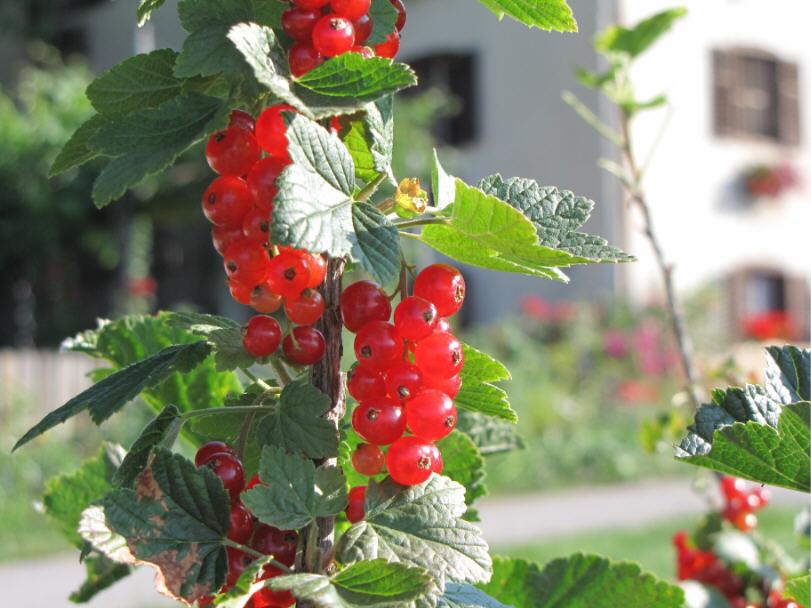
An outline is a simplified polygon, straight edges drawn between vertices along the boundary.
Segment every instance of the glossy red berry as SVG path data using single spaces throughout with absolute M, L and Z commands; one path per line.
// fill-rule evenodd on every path
M 419 369 L 415 366 L 404 361 L 396 364 L 388 369 L 385 373 L 384 377 L 386 389 L 389 397 L 400 401 L 404 401 L 413 398 L 420 390 L 422 386 L 422 375 Z
M 358 445 L 353 453 L 351 458 L 354 469 L 360 474 L 368 476 L 373 476 L 381 473 L 385 465 L 385 456 L 377 445 L 363 443 Z
M 208 220 L 215 225 L 232 228 L 241 228 L 243 219 L 251 208 L 252 204 L 250 192 L 245 181 L 239 178 L 226 176 L 217 178 L 209 185 L 202 198 L 202 206 L 203 212 Z
M 354 344 L 354 350 L 359 364 L 378 370 L 386 370 L 402 358 L 404 346 L 403 342 L 394 326 L 384 321 L 371 321 L 365 325 L 356 333 Z
M 463 366 L 464 358 L 462 346 L 458 339 L 451 334 L 445 333 L 437 333 L 417 342 L 414 348 L 414 357 L 415 363 L 425 377 L 447 378 L 459 374 Z
M 244 237 L 261 245 L 267 246 L 269 239 L 270 219 L 267 211 L 255 207 L 249 211 L 243 219 L 243 233 Z
M 265 587 L 254 593 L 245 608 L 287 608 L 295 604 L 295 599 L 289 591 L 275 591 L 268 587 Z M 257 580 L 265 580 L 286 574 L 280 569 L 269 564 L 263 567 L 262 575 Z
M 215 226 L 212 227 L 211 234 L 213 244 L 216 251 L 221 255 L 223 255 L 230 245 L 244 236 L 242 226 L 238 227 Z
M 352 47 L 351 52 L 360 54 L 362 56 L 367 59 L 373 58 L 375 55 L 373 50 L 369 47 L 365 46 L 356 45 Z
M 266 280 L 269 272 L 270 258 L 266 249 L 256 242 L 243 238 L 233 243 L 228 249 L 224 257 L 224 266 L 229 279 L 247 285 L 258 285 Z
M 389 447 L 387 452 L 386 463 L 389 474 L 394 481 L 402 485 L 410 486 L 422 483 L 428 479 L 436 466 L 436 451 L 431 443 L 414 436 L 405 436 L 397 440 Z
M 423 388 L 430 389 L 435 389 L 444 393 L 452 399 L 456 397 L 460 390 L 462 385 L 462 380 L 460 375 L 455 375 L 448 378 L 425 377 L 422 381 Z
M 220 175 L 240 177 L 246 175 L 253 165 L 259 159 L 260 149 L 255 137 L 249 130 L 238 127 L 229 127 L 216 133 L 209 138 L 206 148 L 206 156 L 209 166 Z
M 355 399 L 360 402 L 371 399 L 386 397 L 387 392 L 383 374 L 379 371 L 373 370 L 365 366 L 355 365 L 350 371 L 348 375 L 347 388 L 351 396 Z
M 311 325 L 321 318 L 325 307 L 323 298 L 320 292 L 314 289 L 307 288 L 296 297 L 285 301 L 285 313 L 290 321 L 299 325 Z
M 229 117 L 229 127 L 235 127 L 244 129 L 252 133 L 255 131 L 255 120 L 251 114 L 242 110 L 237 109 L 232 111 Z
M 283 301 L 282 296 L 273 293 L 266 282 L 255 286 L 251 291 L 248 304 L 260 313 L 269 314 L 275 312 L 281 308 Z
M 287 530 L 282 530 L 265 524 L 261 524 L 256 527 L 252 540 L 249 545 L 251 548 L 265 555 L 271 555 L 279 562 L 287 566 L 292 566 L 295 560 L 296 549 L 298 540 L 298 532 Z
M 396 29 L 401 32 L 406 23 L 406 9 L 403 0 L 390 0 L 391 4 L 394 6 L 398 13 L 398 18 L 396 22 Z
M 454 267 L 444 264 L 434 264 L 423 269 L 417 276 L 414 283 L 413 291 L 414 295 L 419 296 L 433 303 L 436 307 L 439 315 L 443 317 L 448 317 L 456 313 L 462 306 L 465 295 L 465 282 L 461 273 Z
M 309 280 L 306 287 L 313 288 L 318 287 L 325 279 L 327 271 L 327 260 L 322 254 L 312 253 L 308 253 L 306 257 L 309 269 Z
M 237 582 L 239 578 L 248 567 L 252 560 L 247 554 L 242 551 L 230 547 L 226 547 L 227 560 L 228 564 L 228 572 L 225 587 L 226 590 L 232 588 Z M 198 601 L 198 607 L 201 605 Z
M 260 160 L 256 163 L 248 174 L 247 182 L 253 203 L 255 206 L 268 212 L 269 213 L 272 209 L 273 200 L 278 192 L 276 181 L 279 176 L 290 162 L 288 158 L 282 158 L 271 156 Z
M 378 446 L 387 445 L 401 437 L 406 428 L 406 418 L 404 410 L 394 400 L 388 398 L 372 399 L 359 404 L 352 413 L 352 426 L 356 433 L 367 442 Z
M 295 77 L 299 77 L 309 72 L 319 66 L 324 62 L 324 56 L 313 46 L 308 42 L 300 42 L 292 46 L 288 53 L 288 61 L 291 74 Z
M 353 21 L 360 18 L 368 13 L 371 5 L 371 0 L 329 0 L 333 13 L 339 16 Z
M 428 441 L 436 441 L 448 435 L 456 426 L 458 415 L 452 400 L 442 392 L 434 389 L 428 389 L 420 392 L 405 404 L 406 416 L 408 423 L 408 427 L 412 434 Z
M 355 43 L 355 33 L 351 20 L 333 15 L 325 15 L 315 24 L 312 34 L 312 43 L 316 50 L 325 57 L 333 57 L 349 51 Z
M 360 281 L 352 284 L 343 291 L 340 300 L 340 306 L 343 323 L 348 330 L 354 333 L 371 321 L 388 321 L 391 314 L 391 304 L 384 291 L 375 283 L 371 281 Z
M 385 41 L 375 46 L 374 49 L 375 55 L 379 57 L 383 57 L 392 59 L 395 58 L 400 48 L 400 37 L 399 33 L 395 31 L 388 35 Z
M 300 326 L 294 328 L 290 334 L 286 336 L 283 342 L 283 350 L 285 358 L 292 363 L 299 365 L 311 365 L 317 363 L 323 358 L 325 350 L 325 340 L 323 334 L 318 330 L 309 326 Z
M 394 324 L 403 339 L 415 341 L 420 340 L 432 334 L 439 317 L 435 306 L 429 301 L 418 296 L 410 296 L 403 299 L 394 310 Z
M 230 446 L 223 442 L 219 441 L 213 441 L 203 444 L 198 450 L 195 457 L 195 465 L 199 467 L 205 464 L 215 455 L 221 453 L 229 453 L 234 454 L 234 450 Z
M 721 480 L 721 489 L 727 501 L 731 500 L 735 498 L 739 498 L 743 496 L 746 490 L 746 484 L 744 480 L 731 476 L 724 476 Z
M 369 14 L 364 14 L 352 21 L 355 34 L 355 45 L 362 45 L 367 41 L 371 34 L 373 29 L 373 22 Z
M 362 520 L 365 515 L 365 500 L 366 486 L 354 486 L 348 493 L 348 505 L 345 512 L 348 520 L 351 523 L 355 523 Z
M 251 512 L 240 502 L 238 501 L 231 505 L 229 533 L 227 537 L 237 543 L 243 544 L 249 540 L 253 530 L 253 518 Z
M 305 256 L 293 251 L 282 251 L 271 259 L 268 271 L 267 279 L 268 285 L 272 291 L 286 298 L 294 298 L 305 289 L 309 281 L 309 269 L 307 260 Z
M 293 5 L 299 8 L 307 10 L 319 10 L 326 6 L 329 2 L 329 0 L 293 0 Z
M 252 291 L 250 287 L 236 281 L 228 281 L 229 291 L 233 299 L 237 302 L 244 305 L 249 305 L 250 303 Z
M 209 467 L 222 482 L 226 490 L 230 495 L 232 500 L 236 500 L 244 488 L 244 471 L 241 463 L 236 456 L 230 453 L 221 452 L 213 455 L 206 461 L 204 466 Z
M 298 42 L 307 42 L 310 40 L 313 28 L 317 20 L 321 17 L 321 12 L 314 10 L 309 10 L 298 8 L 292 8 L 285 11 L 282 16 L 282 28 L 289 37 Z
M 288 143 L 286 135 L 286 127 L 283 116 L 283 112 L 293 110 L 292 106 L 284 104 L 280 104 L 269 107 L 262 112 L 256 122 L 256 137 L 258 142 L 262 149 L 270 155 L 280 159 L 284 159 L 288 158 Z
M 278 322 L 272 317 L 265 315 L 254 315 L 248 322 L 243 331 L 243 345 L 246 351 L 254 357 L 267 357 L 274 353 L 277 349 L 281 340 L 281 328 Z
M 262 483 L 260 478 L 258 474 L 254 474 L 253 476 L 246 485 L 245 490 L 246 491 L 250 490 L 259 485 Z

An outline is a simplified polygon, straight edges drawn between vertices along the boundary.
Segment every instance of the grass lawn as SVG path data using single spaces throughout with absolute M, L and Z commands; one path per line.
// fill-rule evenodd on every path
M 644 569 L 652 572 L 663 578 L 672 579 L 674 575 L 674 553 L 671 543 L 672 534 L 681 529 L 691 530 L 696 522 L 695 518 L 686 517 L 632 530 L 601 530 L 550 539 L 530 545 L 493 548 L 496 554 L 527 558 L 543 564 L 555 558 L 567 556 L 575 552 L 595 553 L 615 559 L 638 562 Z M 759 531 L 765 536 L 777 541 L 795 556 L 800 554 L 792 521 L 798 512 L 790 509 L 770 507 L 759 513 Z

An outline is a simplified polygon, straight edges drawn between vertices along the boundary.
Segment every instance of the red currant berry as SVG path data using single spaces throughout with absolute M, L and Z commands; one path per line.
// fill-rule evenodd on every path
M 372 321 L 363 326 L 356 335 L 354 343 L 354 349 L 358 362 L 373 369 L 382 371 L 390 367 L 401 359 L 403 354 L 403 342 L 393 325 L 384 321 Z
M 279 295 L 273 293 L 267 283 L 263 283 L 256 286 L 251 290 L 248 304 L 258 312 L 268 314 L 275 312 L 282 306 L 283 298 Z
M 436 307 L 429 301 L 417 296 L 410 296 L 403 299 L 394 311 L 394 324 L 403 339 L 415 341 L 426 337 L 432 334 L 437 322 L 438 316 Z
M 365 515 L 365 500 L 366 486 L 356 486 L 351 488 L 348 494 L 348 505 L 345 512 L 348 520 L 351 523 L 355 523 L 362 520 Z
M 224 257 L 224 266 L 229 279 L 243 284 L 258 285 L 266 280 L 269 272 L 270 258 L 266 249 L 256 242 L 244 238 L 232 244 L 228 249 Z
M 316 22 L 321 16 L 320 12 L 313 10 L 306 10 L 298 8 L 292 8 L 285 11 L 282 16 L 282 26 L 285 32 L 291 38 L 298 42 L 309 41 L 312 33 L 313 28 Z
M 283 350 L 285 358 L 292 363 L 299 365 L 311 365 L 317 363 L 323 358 L 325 350 L 325 340 L 323 334 L 318 330 L 309 326 L 300 326 L 294 328 L 291 333 L 286 336 L 283 342 Z
M 212 241 L 215 249 L 220 255 L 224 255 L 225 252 L 231 244 L 244 236 L 241 226 L 237 228 L 235 227 L 213 226 L 211 232 Z
M 288 158 L 288 143 L 286 135 L 286 127 L 282 113 L 286 111 L 293 111 L 293 107 L 285 104 L 280 104 L 265 109 L 260 115 L 256 123 L 256 138 L 261 147 L 270 155 L 282 159 Z
M 298 540 L 298 533 L 294 531 L 282 530 L 265 524 L 261 524 L 257 526 L 249 546 L 253 549 L 265 555 L 271 555 L 279 562 L 287 566 L 292 566 L 295 560 L 296 549 Z
M 333 12 L 337 15 L 353 21 L 367 14 L 371 5 L 371 0 L 330 0 L 330 4 Z
M 230 280 L 232 281 L 228 281 L 228 285 L 231 296 L 237 302 L 244 305 L 249 305 L 252 291 L 250 287 L 236 281 Z
M 239 578 L 249 566 L 252 560 L 247 554 L 237 549 L 230 547 L 226 547 L 228 568 L 228 572 L 224 589 L 227 590 L 233 588 L 236 584 Z M 198 607 L 202 605 L 198 603 Z
M 237 501 L 231 506 L 230 517 L 230 525 L 228 534 L 228 538 L 236 543 L 243 544 L 248 541 L 253 530 L 253 518 L 251 513 L 242 503 Z
M 355 409 L 352 416 L 352 425 L 357 434 L 366 441 L 372 444 L 380 446 L 389 444 L 401 437 L 406 428 L 406 417 L 403 409 L 393 400 L 386 398 L 372 399 L 359 404 Z
M 312 43 L 316 50 L 322 55 L 326 57 L 333 57 L 349 51 L 355 43 L 355 33 L 351 20 L 333 15 L 328 15 L 321 18 L 314 26 L 312 36 Z
M 241 228 L 243 219 L 252 206 L 250 192 L 245 181 L 236 177 L 226 177 L 216 178 L 209 186 L 202 197 L 202 209 L 207 219 L 215 225 L 232 228 Z
M 375 56 L 382 57 L 393 59 L 399 51 L 400 47 L 400 37 L 399 33 L 395 31 L 388 35 L 385 41 L 375 46 L 374 48 Z
M 289 320 L 299 325 L 311 325 L 321 318 L 324 311 L 324 301 L 322 296 L 319 291 L 310 288 L 306 289 L 294 299 L 289 299 L 285 301 L 285 313 Z
M 408 486 L 420 484 L 429 478 L 435 467 L 435 453 L 432 444 L 414 436 L 405 436 L 394 442 L 388 449 L 386 460 L 388 472 L 392 479 L 399 484 Z
M 304 290 L 310 279 L 307 260 L 305 256 L 293 251 L 282 251 L 271 259 L 267 279 L 268 285 L 272 291 L 286 298 L 294 298 Z
M 238 177 L 246 175 L 253 165 L 259 159 L 260 149 L 255 137 L 250 131 L 239 127 L 229 127 L 224 130 L 218 132 L 211 136 L 206 147 L 206 157 L 209 165 L 217 174 Z
M 242 128 L 254 134 L 255 129 L 255 121 L 252 115 L 244 111 L 236 109 L 232 111 L 229 118 L 229 127 Z
M 360 474 L 368 476 L 373 476 L 381 473 L 385 465 L 385 456 L 378 446 L 375 445 L 362 443 L 356 449 L 353 453 L 351 458 L 354 469 Z
M 264 315 L 255 315 L 248 322 L 243 331 L 243 345 L 246 351 L 254 357 L 267 357 L 274 353 L 277 349 L 281 340 L 281 329 L 279 324 L 274 318 Z
M 434 389 L 428 389 L 420 392 L 405 404 L 408 427 L 412 434 L 429 441 L 436 441 L 446 436 L 455 428 L 458 416 L 452 400 L 446 394 Z
M 444 466 L 444 462 L 441 453 L 440 449 L 434 444 L 430 444 L 430 449 L 432 460 L 432 471 L 438 475 L 442 473 Z
M 393 366 L 386 371 L 384 376 L 386 388 L 389 396 L 394 399 L 402 401 L 408 400 L 417 395 L 421 388 L 422 384 L 422 375 L 417 367 L 406 362 L 402 362 Z
M 325 279 L 327 271 L 327 259 L 321 254 L 313 253 L 309 253 L 306 257 L 309 269 L 309 280 L 307 284 L 307 288 L 314 288 L 319 286 Z
M 721 481 L 721 490 L 725 497 L 728 501 L 733 499 L 742 497 L 746 490 L 746 483 L 742 479 L 730 476 L 724 476 Z
M 758 521 L 757 516 L 750 512 L 742 511 L 737 514 L 732 522 L 738 529 L 744 532 L 748 532 L 756 526 Z
M 353 366 L 348 375 L 347 387 L 350 394 L 353 398 L 360 402 L 376 398 L 382 398 L 386 396 L 386 387 L 382 373 L 360 365 Z
M 265 246 L 269 243 L 269 238 L 270 219 L 267 212 L 255 207 L 243 218 L 243 233 L 245 238 Z
M 364 46 L 356 45 L 352 47 L 351 52 L 359 54 L 366 59 L 370 59 L 375 56 L 374 51 L 370 47 Z
M 452 328 L 448 320 L 441 316 L 438 320 L 436 325 L 434 329 L 434 333 L 452 333 Z
M 457 269 L 445 264 L 434 264 L 423 269 L 417 276 L 414 283 L 413 293 L 433 303 L 442 317 L 448 317 L 456 313 L 462 306 L 465 295 L 465 282 L 463 276 Z
M 258 474 L 254 474 L 250 481 L 246 484 L 245 491 L 248 491 L 261 484 L 261 482 L 260 478 Z
M 462 385 L 462 379 L 460 375 L 455 375 L 448 378 L 441 378 L 431 377 L 423 378 L 422 386 L 426 389 L 435 389 L 442 392 L 452 399 L 456 397 L 460 390 Z
M 264 587 L 252 595 L 246 608 L 287 608 L 295 604 L 295 599 L 289 591 L 275 591 L 268 587 Z M 262 574 L 257 580 L 267 580 L 284 574 L 284 571 L 269 564 L 264 566 Z
M 270 156 L 263 159 L 257 162 L 248 174 L 247 181 L 248 186 L 253 202 L 255 206 L 268 212 L 272 209 L 273 200 L 278 192 L 276 181 L 279 176 L 290 162 L 289 159 Z
M 293 5 L 299 8 L 306 10 L 319 10 L 326 6 L 329 2 L 329 0 L 293 0 Z
M 232 500 L 236 500 L 244 488 L 244 471 L 241 463 L 234 454 L 222 452 L 212 456 L 204 465 L 210 468 L 214 473 L 223 483 L 226 490 L 230 495 Z
M 355 31 L 355 45 L 363 45 L 370 36 L 373 29 L 373 23 L 371 18 L 368 14 L 364 14 L 353 20 L 353 27 Z
M 291 74 L 295 77 L 299 77 L 309 72 L 319 66 L 324 62 L 324 57 L 310 43 L 301 42 L 292 46 L 288 53 L 288 61 Z
M 343 323 L 349 331 L 355 333 L 368 323 L 372 321 L 388 321 L 391 314 L 391 304 L 384 291 L 375 283 L 371 281 L 359 281 L 351 285 L 344 290 L 340 299 L 340 306 Z
M 391 4 L 395 7 L 398 12 L 398 18 L 396 22 L 396 28 L 399 32 L 404 28 L 406 21 L 406 9 L 403 0 L 390 0 Z
M 425 377 L 447 378 L 459 374 L 463 366 L 464 356 L 461 343 L 451 334 L 441 333 L 432 335 L 416 343 L 414 350 L 415 363 Z
M 205 464 L 215 455 L 221 453 L 229 453 L 234 454 L 234 450 L 224 442 L 216 441 L 211 441 L 200 447 L 197 452 L 195 458 L 195 464 L 198 468 Z

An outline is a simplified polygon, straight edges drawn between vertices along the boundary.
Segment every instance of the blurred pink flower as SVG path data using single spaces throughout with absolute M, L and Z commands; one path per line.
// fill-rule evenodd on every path
M 617 359 L 622 359 L 628 356 L 630 348 L 627 338 L 624 332 L 617 330 L 606 330 L 603 335 L 603 350 L 607 356 Z
M 548 321 L 552 319 L 553 315 L 553 306 L 543 298 L 535 295 L 527 295 L 520 300 L 519 307 L 522 314 L 528 317 L 541 321 Z

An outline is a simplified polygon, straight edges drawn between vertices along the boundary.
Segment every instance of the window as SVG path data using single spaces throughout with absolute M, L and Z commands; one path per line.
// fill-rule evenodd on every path
M 779 60 L 771 55 L 755 50 L 718 50 L 713 53 L 714 119 L 715 132 L 721 136 L 744 137 L 768 140 L 787 145 L 799 145 L 799 133 L 798 70 L 796 64 Z
M 449 145 L 462 145 L 475 141 L 478 136 L 477 115 L 478 111 L 477 62 L 475 55 L 446 53 L 417 58 L 409 62 L 419 78 L 419 89 L 407 89 L 406 93 L 413 94 L 435 88 L 443 90 L 450 95 L 455 106 L 454 111 L 436 121 L 434 125 L 434 134 L 440 141 Z

